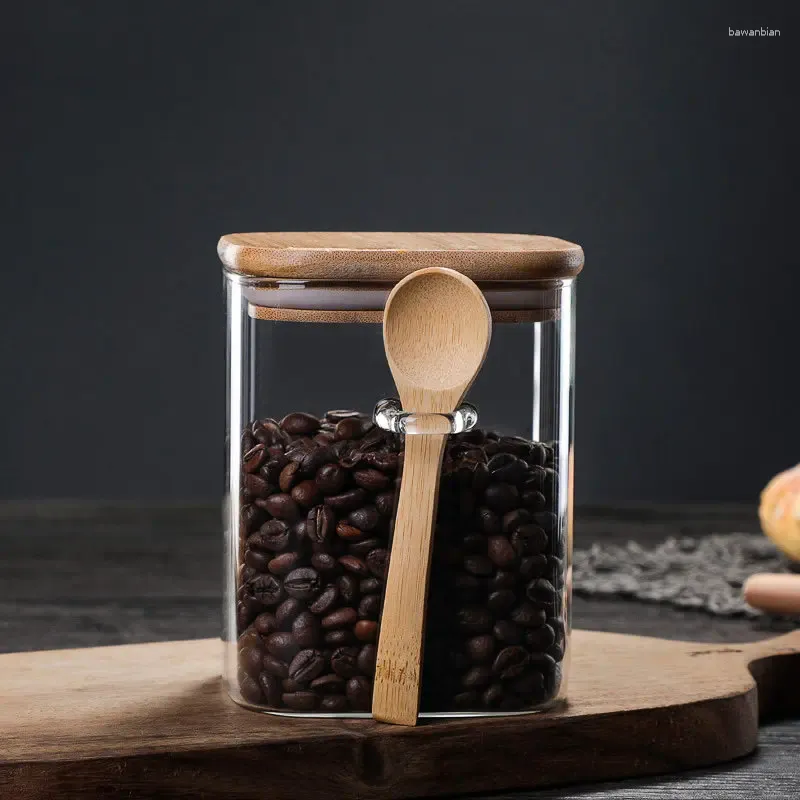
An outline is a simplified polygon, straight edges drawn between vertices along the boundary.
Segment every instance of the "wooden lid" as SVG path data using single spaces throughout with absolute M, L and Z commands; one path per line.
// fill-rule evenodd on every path
M 583 268 L 584 256 L 581 246 L 557 238 L 522 234 L 473 233 L 318 232 L 229 233 L 221 238 L 218 245 L 219 257 L 228 270 L 245 275 L 301 280 L 358 281 L 396 281 L 425 266 L 451 267 L 476 281 L 501 281 L 572 278 Z

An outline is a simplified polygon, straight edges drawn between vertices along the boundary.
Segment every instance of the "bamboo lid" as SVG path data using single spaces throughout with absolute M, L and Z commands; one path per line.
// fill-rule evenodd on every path
M 476 281 L 505 281 L 572 278 L 582 270 L 584 260 L 582 247 L 554 237 L 520 234 L 476 233 L 319 232 L 229 233 L 220 239 L 217 250 L 226 269 L 244 275 L 299 280 L 394 282 L 424 266 L 451 267 Z

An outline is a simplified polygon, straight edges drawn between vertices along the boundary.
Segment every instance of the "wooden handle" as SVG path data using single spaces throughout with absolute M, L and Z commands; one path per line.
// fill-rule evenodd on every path
M 763 573 L 752 575 L 746 582 L 744 588 L 744 595 L 747 602 L 752 606 L 767 612 L 779 614 L 800 614 L 800 575 Z
M 424 626 L 433 529 L 435 518 L 440 469 L 446 434 L 426 434 L 406 436 L 403 472 L 381 621 L 372 709 L 374 719 L 397 724 L 416 725 L 419 706 L 420 680 Z

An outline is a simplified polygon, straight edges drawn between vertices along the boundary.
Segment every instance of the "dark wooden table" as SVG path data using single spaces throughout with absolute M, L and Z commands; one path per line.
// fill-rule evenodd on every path
M 220 628 L 222 552 L 220 510 L 209 506 L 169 507 L 52 503 L 0 505 L 0 652 L 77 647 L 217 636 Z M 728 766 L 653 779 L 626 781 L 545 791 L 492 796 L 494 800 L 505 798 L 715 798 L 792 797 L 800 795 L 800 720 L 771 723 L 763 729 L 758 753 Z M 582 509 L 576 518 L 576 547 L 596 541 L 656 542 L 669 535 L 759 530 L 753 507 L 694 506 L 664 508 Z M 575 627 L 697 641 L 732 642 L 768 637 L 776 632 L 763 625 L 741 620 L 725 620 L 702 613 L 621 600 L 574 599 Z

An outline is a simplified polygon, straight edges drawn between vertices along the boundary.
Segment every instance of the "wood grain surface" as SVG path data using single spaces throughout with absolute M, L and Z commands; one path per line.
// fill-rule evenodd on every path
M 677 642 L 577 630 L 574 635 L 568 705 L 544 714 L 429 722 L 416 728 L 400 728 L 368 720 L 301 720 L 275 717 L 240 709 L 224 694 L 220 677 L 221 643 L 209 640 L 3 655 L 0 660 L 3 702 L 0 708 L 0 787 L 4 797 L 39 800 L 61 792 L 70 797 L 95 797 L 111 785 L 119 796 L 147 799 L 160 791 L 211 798 L 392 798 L 432 796 L 467 791 L 489 791 L 674 771 L 741 757 L 755 748 L 759 715 L 800 711 L 800 691 L 795 676 L 800 665 L 800 631 L 764 642 L 736 647 Z M 746 667 L 751 662 L 759 693 Z M 442 780 L 442 765 L 447 765 L 448 780 Z
M 218 244 L 219 257 L 227 269 L 237 273 L 278 278 L 368 281 L 396 281 L 422 267 L 437 266 L 456 269 L 474 280 L 522 280 L 575 277 L 582 269 L 584 257 L 580 246 L 557 238 L 523 234 L 465 233 L 341 232 L 265 232 L 261 233 L 235 233 L 222 236 Z

